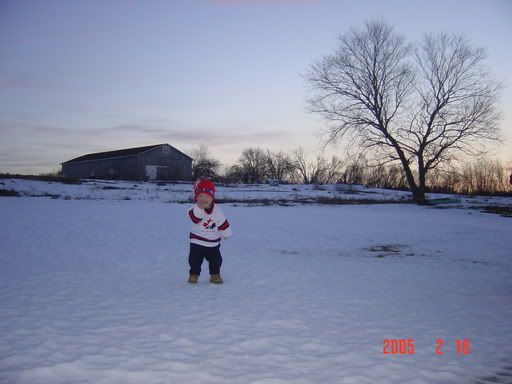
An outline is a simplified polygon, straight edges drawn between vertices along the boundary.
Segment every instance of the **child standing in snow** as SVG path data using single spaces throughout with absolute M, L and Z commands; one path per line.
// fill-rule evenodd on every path
M 222 262 L 222 257 L 220 251 L 220 243 L 221 239 L 226 239 L 232 234 L 230 225 L 219 206 L 215 204 L 215 186 L 213 182 L 203 179 L 196 182 L 194 186 L 195 205 L 187 211 L 192 223 L 192 228 L 189 236 L 190 240 L 190 250 L 189 257 L 190 273 L 188 283 L 197 283 L 201 270 L 201 266 L 205 257 L 209 264 L 210 280 L 211 283 L 220 284 L 224 283 L 220 274 L 220 269 Z

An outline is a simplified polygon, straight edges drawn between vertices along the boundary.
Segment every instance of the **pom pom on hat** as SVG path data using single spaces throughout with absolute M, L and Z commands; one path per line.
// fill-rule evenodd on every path
M 195 182 L 193 189 L 195 199 L 197 200 L 198 195 L 202 193 L 205 193 L 209 195 L 214 199 L 215 197 L 215 186 L 213 182 L 209 180 L 205 179 L 201 179 Z

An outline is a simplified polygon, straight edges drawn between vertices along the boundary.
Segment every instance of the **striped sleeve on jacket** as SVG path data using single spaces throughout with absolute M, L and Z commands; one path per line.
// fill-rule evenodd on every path
M 188 213 L 191 220 L 194 224 L 198 224 L 202 219 L 204 216 L 204 211 L 200 210 L 200 209 L 196 204 L 195 206 L 189 209 Z
M 218 227 L 218 229 L 223 231 L 227 229 L 230 225 L 227 219 Z

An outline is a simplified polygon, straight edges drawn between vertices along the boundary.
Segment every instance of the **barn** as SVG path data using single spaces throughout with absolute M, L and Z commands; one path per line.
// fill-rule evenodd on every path
M 69 178 L 89 178 L 135 180 L 192 180 L 192 158 L 168 144 L 159 144 L 150 146 L 132 148 L 84 155 L 61 163 L 63 176 Z

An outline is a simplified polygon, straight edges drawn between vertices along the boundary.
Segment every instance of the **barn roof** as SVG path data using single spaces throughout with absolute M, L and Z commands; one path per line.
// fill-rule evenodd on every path
M 155 145 L 140 147 L 104 152 L 94 153 L 81 156 L 67 161 L 61 164 L 68 164 L 77 162 L 98 160 L 114 158 L 135 156 L 141 154 L 145 152 L 169 144 L 159 144 Z M 173 147 L 169 145 L 173 149 L 189 158 L 191 157 L 185 154 Z

